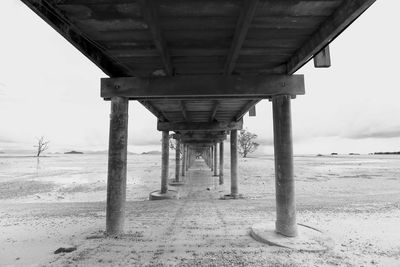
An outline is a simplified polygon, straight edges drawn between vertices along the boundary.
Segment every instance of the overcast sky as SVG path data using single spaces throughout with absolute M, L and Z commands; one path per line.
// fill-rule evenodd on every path
M 42 20 L 18 0 L 0 0 L 0 150 L 19 149 L 31 149 L 37 136 L 45 135 L 51 141 L 51 151 L 80 150 L 107 150 L 110 103 L 100 99 L 100 77 L 107 77 L 92 63 Z M 400 1 L 392 0 L 379 0 L 330 45 L 332 65 L 330 69 L 314 69 L 311 62 L 297 73 L 305 74 L 306 94 L 292 101 L 294 148 L 296 154 L 310 153 L 351 152 L 365 153 L 379 151 L 400 151 L 400 96 L 399 75 L 400 21 L 398 13 Z M 129 150 L 133 152 L 160 149 L 160 133 L 156 129 L 156 118 L 136 102 L 131 102 L 129 116 Z M 245 127 L 259 136 L 263 152 L 272 153 L 272 106 L 267 100 L 257 105 L 257 118 L 245 117 Z

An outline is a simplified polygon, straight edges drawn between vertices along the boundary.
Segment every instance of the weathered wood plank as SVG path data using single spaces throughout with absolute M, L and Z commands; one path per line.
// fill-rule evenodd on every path
M 277 39 L 292 39 L 307 38 L 314 32 L 317 27 L 316 26 L 313 28 L 291 29 L 285 28 L 281 29 L 277 28 L 252 28 L 248 30 L 247 37 L 249 39 L 267 40 L 270 39 L 274 40 Z
M 163 0 L 159 10 L 161 16 L 166 17 L 184 17 L 191 16 L 195 17 L 210 16 L 237 16 L 240 11 L 241 5 L 242 0 L 226 0 L 222 1 L 208 0 L 197 1 L 199 0 L 186 0 L 182 1 L 170 0 Z
M 161 30 L 171 31 L 184 30 L 196 30 L 235 29 L 237 19 L 233 17 L 196 17 L 196 20 L 191 17 L 164 17 L 159 19 Z M 115 30 L 133 30 L 148 29 L 148 24 L 140 17 L 129 17 L 121 16 L 115 17 L 108 14 L 102 19 L 93 17 L 76 19 L 77 26 L 87 29 L 106 31 Z M 302 17 L 294 16 L 287 16 L 283 17 L 279 16 L 273 16 L 271 17 L 256 17 L 252 19 L 251 26 L 253 28 L 270 29 L 295 29 L 314 28 L 321 23 L 328 17 L 324 16 L 306 16 Z M 83 6 L 81 10 L 86 10 Z M 86 13 L 94 13 L 88 11 Z M 72 17 L 76 14 L 72 13 Z M 64 11 L 67 8 L 63 7 Z
M 239 129 L 239 130 L 243 128 L 243 120 L 239 120 L 241 121 L 233 122 L 215 122 L 211 123 L 207 122 L 199 123 L 195 123 L 191 122 L 191 123 L 168 122 L 160 122 L 160 120 L 157 124 L 157 130 L 162 131 L 225 131 L 235 129 Z
M 341 0 L 284 0 L 280 1 L 272 0 L 267 1 L 261 1 L 257 9 L 256 17 L 274 16 L 278 16 L 282 17 L 287 16 L 329 16 L 336 7 L 343 1 Z
M 106 20 L 118 19 L 131 18 L 133 17 L 138 18 L 142 17 L 142 13 L 140 6 L 137 2 L 127 1 L 123 2 L 118 0 L 108 2 L 95 0 L 91 1 L 56 1 L 57 8 L 63 11 L 63 12 L 74 20 L 83 19 L 99 19 Z
M 225 29 L 231 30 L 235 28 L 236 22 L 236 17 L 223 17 L 201 16 L 196 18 L 190 17 L 163 17 L 159 20 L 161 20 L 161 26 L 163 30 L 194 30 L 192 31 L 199 30 Z
M 245 39 L 252 20 L 255 13 L 258 2 L 258 0 L 247 0 L 249 1 L 244 1 L 245 5 L 239 17 L 234 35 L 229 54 L 228 55 L 225 67 L 225 75 L 230 75 L 233 70 L 241 48 Z
M 180 68 L 176 68 L 175 71 L 176 74 L 183 75 L 197 75 L 202 76 L 219 74 L 223 74 L 223 69 L 210 69 L 194 69 Z
M 124 42 L 118 47 L 111 45 L 109 51 L 110 54 L 116 57 L 155 57 L 159 56 L 159 52 L 152 47 L 136 47 L 137 43 L 131 46 L 128 44 L 124 45 Z M 170 49 L 171 57 L 208 57 L 223 56 L 225 57 L 228 52 L 228 49 L 216 48 L 211 47 L 207 48 L 206 47 L 202 48 L 174 48 Z M 260 48 L 257 47 L 253 48 L 241 48 L 239 55 L 242 56 L 268 56 L 275 55 L 288 56 L 293 55 L 296 49 L 292 47 L 264 47 Z
M 91 19 L 80 19 L 75 22 L 77 26 L 83 30 L 88 31 L 114 31 L 135 30 L 147 30 L 149 26 L 142 18 L 138 18 L 116 19 L 112 19 L 106 20 L 90 18 Z
M 339 7 L 331 17 L 329 17 L 298 51 L 287 63 L 287 73 L 292 74 L 294 73 L 311 59 L 318 52 L 332 41 L 355 20 L 376 1 L 374 0 L 347 0 Z
M 279 29 L 295 29 L 314 28 L 321 23 L 328 17 L 324 16 L 264 16 L 262 17 L 254 17 L 251 26 L 253 28 Z
M 105 78 L 101 79 L 101 97 L 108 98 L 115 96 L 124 96 L 133 99 L 176 99 L 211 98 L 215 97 L 230 98 L 240 97 L 263 98 L 267 98 L 271 96 L 284 94 L 293 95 L 300 95 L 305 93 L 303 75 L 291 75 L 241 76 L 210 76 L 187 76 L 165 77 L 139 78 L 134 77 L 118 78 Z
M 251 38 L 247 37 L 243 45 L 243 49 L 248 48 L 265 48 L 276 47 L 294 49 L 296 50 L 304 41 L 303 38 L 298 39 L 290 37 L 291 36 L 284 36 L 286 37 L 276 38 L 270 39 L 272 38 L 260 39 Z

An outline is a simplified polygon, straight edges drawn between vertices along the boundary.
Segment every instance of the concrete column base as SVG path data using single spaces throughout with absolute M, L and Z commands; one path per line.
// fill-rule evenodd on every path
M 225 200 L 234 199 L 242 199 L 244 198 L 242 194 L 238 194 L 232 195 L 233 194 L 228 194 L 223 196 L 219 199 Z
M 275 222 L 271 221 L 272 222 L 262 223 L 256 224 L 252 226 L 250 234 L 254 239 L 258 241 L 272 246 L 276 246 L 290 249 L 298 251 L 317 252 L 329 250 L 333 249 L 334 245 L 334 241 L 323 232 L 315 228 L 302 224 L 298 224 L 298 235 L 295 237 L 288 237 L 280 234 L 275 231 Z
M 178 199 L 179 197 L 179 195 L 177 191 L 173 190 L 169 190 L 165 193 L 164 194 L 159 190 L 158 190 L 151 192 L 149 195 L 149 200 L 161 200 L 174 199 Z
M 181 186 L 185 184 L 185 182 L 181 180 L 179 181 L 174 180 L 176 179 L 170 179 L 168 183 L 170 186 Z

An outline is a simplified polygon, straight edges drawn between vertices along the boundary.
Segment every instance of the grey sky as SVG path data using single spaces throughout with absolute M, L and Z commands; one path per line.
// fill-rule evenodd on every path
M 109 103 L 102 100 L 99 95 L 99 79 L 105 76 L 99 69 L 29 9 L 17 0 L 0 0 L 0 30 L 1 34 L 0 51 L 0 149 L 22 149 L 31 148 L 36 136 L 44 135 L 50 139 L 53 151 L 63 151 L 67 149 L 84 149 L 103 150 L 107 148 L 108 134 Z M 400 40 L 398 12 L 400 8 L 400 1 L 390 0 L 379 0 L 357 21 L 352 25 L 331 45 L 332 67 L 328 69 L 314 69 L 310 63 L 298 72 L 305 74 L 306 86 L 306 94 L 292 101 L 295 153 L 361 152 L 388 151 L 400 150 L 400 117 L 398 70 Z M 129 150 L 136 152 L 147 150 L 159 149 L 160 133 L 156 131 L 156 118 L 140 105 L 132 101 L 130 107 Z M 264 101 L 257 106 L 257 117 L 253 118 L 245 117 L 245 127 L 259 135 L 264 152 L 272 153 L 272 124 L 271 103 Z

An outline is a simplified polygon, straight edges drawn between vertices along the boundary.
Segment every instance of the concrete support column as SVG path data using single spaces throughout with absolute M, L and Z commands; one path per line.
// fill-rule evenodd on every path
M 209 151 L 210 155 L 209 159 L 211 171 L 213 171 L 214 168 L 213 163 L 213 146 L 210 147 L 210 153 Z
M 191 149 L 189 146 L 188 150 L 187 159 L 187 169 L 188 171 L 191 165 L 191 156 L 190 156 L 192 152 L 191 153 Z
M 186 158 L 187 156 L 186 161 L 186 171 L 190 170 L 189 169 L 190 161 L 190 148 L 191 147 L 187 146 L 187 151 Z
M 180 181 L 180 161 L 181 147 L 181 143 L 180 139 L 177 139 L 176 142 L 176 147 L 175 151 L 176 153 L 175 158 L 176 162 L 175 175 L 175 181 L 178 182 Z
M 190 154 L 190 166 L 194 165 L 193 164 L 193 149 Z
M 220 143 L 219 155 L 220 159 L 219 166 L 219 183 L 221 186 L 224 182 L 224 143 L 222 140 Z
M 291 117 L 291 96 L 287 95 L 282 95 L 273 97 L 273 114 L 274 136 L 275 171 L 276 200 L 277 216 L 275 227 L 276 227 L 276 232 L 289 237 L 297 236 L 296 212 L 295 195 L 293 168 L 293 149 L 292 140 Z
M 237 178 L 238 170 L 238 160 L 237 139 L 237 130 L 231 130 L 230 143 L 231 141 L 231 196 L 235 198 L 238 196 L 238 176 Z
M 184 177 L 186 174 L 186 157 L 187 147 L 184 143 L 183 146 L 182 162 L 181 175 Z
M 123 233 L 125 213 L 126 187 L 127 163 L 128 122 L 128 110 L 129 102 L 128 98 L 122 97 L 111 97 L 111 104 L 109 139 L 108 165 L 107 195 L 106 214 L 106 235 L 117 235 Z
M 162 160 L 161 167 L 161 190 L 157 190 L 150 193 L 149 198 L 149 200 L 156 200 L 175 199 L 179 197 L 179 193 L 175 190 L 170 190 L 168 189 L 169 167 L 169 131 L 162 131 L 162 149 L 161 156 Z M 178 168 L 178 172 L 179 174 L 179 170 Z
M 207 151 L 207 164 L 210 169 L 211 169 L 211 151 L 210 153 L 211 149 L 210 147 Z
M 276 210 L 277 212 L 275 224 L 267 222 L 255 224 L 251 227 L 251 236 L 256 240 L 261 242 L 289 248 L 300 251 L 310 251 L 314 252 L 332 250 L 335 244 L 332 239 L 319 230 L 313 227 L 301 224 L 297 225 L 296 220 L 296 211 L 293 166 L 293 151 L 291 121 L 291 96 L 287 95 L 281 95 L 272 97 L 273 107 L 274 148 L 275 160 L 275 176 L 276 198 Z
M 214 156 L 213 154 L 214 162 L 214 172 L 213 176 L 218 176 L 218 167 L 217 169 L 218 161 L 217 151 L 217 147 L 216 143 L 213 147 L 214 151 Z
M 168 190 L 168 184 L 169 166 L 169 132 L 167 131 L 162 131 L 162 159 L 161 186 L 161 194 L 165 194 Z

